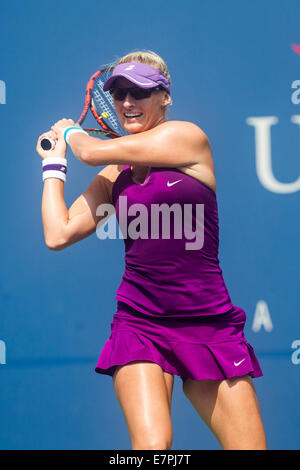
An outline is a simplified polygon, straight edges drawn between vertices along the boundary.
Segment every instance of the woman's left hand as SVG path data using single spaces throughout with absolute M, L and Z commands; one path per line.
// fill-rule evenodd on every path
M 63 137 L 63 130 L 67 127 L 76 125 L 75 124 L 75 123 L 72 119 L 68 119 L 64 118 L 55 123 L 51 128 L 52 131 L 56 133 L 57 137 L 58 138 Z

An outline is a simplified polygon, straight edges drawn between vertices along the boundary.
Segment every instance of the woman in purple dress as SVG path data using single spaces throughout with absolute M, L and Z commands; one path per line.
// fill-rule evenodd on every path
M 97 373 L 112 375 L 114 389 L 127 423 L 133 449 L 171 449 L 172 441 L 171 404 L 174 375 L 181 376 L 184 393 L 218 440 L 223 449 L 266 449 L 266 440 L 257 397 L 252 379 L 263 375 L 253 349 L 244 337 L 245 311 L 232 304 L 218 261 L 219 237 L 218 212 L 213 158 L 208 138 L 199 127 L 189 122 L 167 121 L 165 115 L 170 103 L 170 77 L 165 63 L 157 54 L 149 51 L 131 53 L 119 60 L 104 87 L 112 92 L 116 111 L 122 125 L 129 135 L 113 140 L 99 140 L 73 128 L 67 139 L 73 153 L 80 161 L 93 166 L 104 166 L 84 193 L 67 210 L 63 194 L 65 175 L 44 172 L 44 185 L 42 211 L 45 240 L 50 249 L 61 250 L 95 232 L 106 218 L 95 214 L 98 206 L 107 202 L 114 206 L 119 224 L 125 232 L 125 270 L 116 296 L 117 310 L 113 317 L 110 336 L 103 347 L 96 368 Z M 62 119 L 38 139 L 37 150 L 42 158 L 53 158 L 53 162 L 66 166 L 64 137 L 75 123 L 70 119 Z M 55 150 L 44 152 L 40 146 L 40 140 L 45 136 L 57 139 Z M 139 225 L 144 228 L 138 234 L 135 216 L 138 210 L 140 214 Z

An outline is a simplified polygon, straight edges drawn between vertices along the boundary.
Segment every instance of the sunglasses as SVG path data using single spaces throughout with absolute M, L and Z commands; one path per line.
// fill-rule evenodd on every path
M 127 95 L 128 92 L 133 99 L 138 100 L 140 100 L 151 97 L 152 92 L 161 90 L 164 89 L 160 86 L 158 86 L 153 88 L 148 89 L 138 88 L 140 87 L 122 88 L 117 88 L 109 90 L 114 99 L 118 101 L 123 101 Z

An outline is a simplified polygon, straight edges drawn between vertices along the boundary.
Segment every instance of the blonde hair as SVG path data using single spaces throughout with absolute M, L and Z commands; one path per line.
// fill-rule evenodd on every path
M 152 66 L 160 71 L 171 81 L 169 72 L 166 64 L 164 60 L 157 54 L 150 50 L 141 51 L 139 50 L 137 51 L 133 51 L 124 56 L 117 61 L 114 65 L 114 67 L 119 64 L 134 62 L 143 63 Z
M 157 69 L 163 73 L 169 80 L 171 84 L 170 74 L 168 70 L 167 66 L 165 62 L 159 55 L 154 52 L 150 50 L 136 50 L 138 51 L 133 51 L 120 58 L 115 60 L 115 61 L 107 66 L 111 73 L 115 67 L 120 64 L 126 63 L 133 62 L 143 63 L 151 66 Z M 169 118 L 170 115 L 170 110 L 168 106 L 165 110 Z

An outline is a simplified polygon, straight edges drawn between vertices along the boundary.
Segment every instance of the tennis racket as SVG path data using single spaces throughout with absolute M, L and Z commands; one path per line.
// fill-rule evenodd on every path
M 115 110 L 112 96 L 109 91 L 105 92 L 103 90 L 104 82 L 108 79 L 111 74 L 111 69 L 107 68 L 104 68 L 94 73 L 90 78 L 86 86 L 85 101 L 83 110 L 77 122 L 80 126 L 83 123 L 90 109 L 100 128 L 84 128 L 85 131 L 92 135 L 99 135 L 111 138 L 116 138 L 127 134 L 121 125 Z M 48 138 L 43 138 L 41 141 L 41 147 L 45 150 L 52 150 L 55 146 L 55 141 Z

